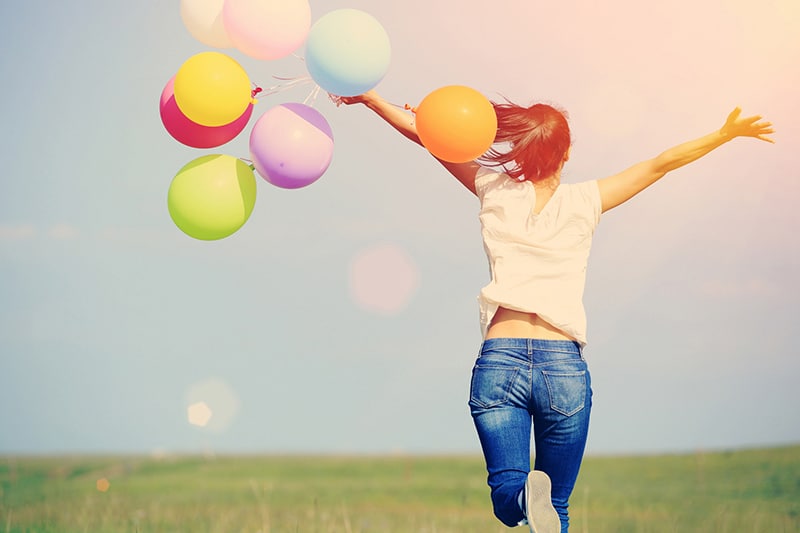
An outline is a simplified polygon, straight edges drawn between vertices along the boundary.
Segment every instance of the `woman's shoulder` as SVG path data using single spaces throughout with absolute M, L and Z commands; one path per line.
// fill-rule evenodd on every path
M 586 212 L 594 219 L 598 221 L 602 210 L 602 204 L 597 180 L 589 180 L 580 182 L 566 184 L 562 183 L 559 187 L 563 199 L 571 204 L 575 210 Z
M 503 172 L 497 170 L 490 167 L 485 166 L 481 165 L 478 169 L 475 176 L 476 183 L 479 181 L 490 181 L 495 179 L 500 176 L 504 175 Z
M 480 166 L 475 176 L 475 184 L 476 192 L 479 198 L 483 198 L 490 190 L 501 188 L 505 184 L 512 180 L 506 173 L 500 170 L 484 166 Z
M 559 188 L 571 195 L 589 198 L 595 197 L 599 197 L 599 188 L 596 180 L 588 180 L 572 183 L 560 183 Z

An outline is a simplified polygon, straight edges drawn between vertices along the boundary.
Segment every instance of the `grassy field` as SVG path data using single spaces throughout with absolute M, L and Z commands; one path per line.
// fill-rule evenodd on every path
M 490 533 L 510 531 L 492 517 L 481 457 L 316 457 L 236 456 L 209 458 L 86 457 L 0 458 L 0 533 L 121 533 L 125 532 L 260 533 L 302 532 L 385 533 Z M 800 446 L 771 449 L 638 457 L 587 457 L 571 502 L 572 533 L 675 532 L 800 533 Z

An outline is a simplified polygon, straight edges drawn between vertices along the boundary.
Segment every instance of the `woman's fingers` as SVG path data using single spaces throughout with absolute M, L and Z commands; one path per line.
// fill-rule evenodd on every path
M 730 123 L 735 122 L 741 113 L 741 109 L 737 106 L 729 115 L 726 122 Z

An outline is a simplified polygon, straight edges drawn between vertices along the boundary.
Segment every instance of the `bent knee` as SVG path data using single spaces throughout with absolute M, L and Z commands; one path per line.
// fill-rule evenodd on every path
M 525 519 L 525 515 L 520 507 L 516 497 L 496 497 L 493 495 L 492 499 L 494 516 L 505 525 L 509 527 L 517 527 Z

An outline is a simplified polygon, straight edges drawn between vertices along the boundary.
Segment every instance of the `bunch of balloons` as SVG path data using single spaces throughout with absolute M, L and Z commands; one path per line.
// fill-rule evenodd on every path
M 310 77 L 320 88 L 332 94 L 346 96 L 361 94 L 377 85 L 387 72 L 391 55 L 388 35 L 379 22 L 369 14 L 355 9 L 341 9 L 328 13 L 312 24 L 309 0 L 180 0 L 181 18 L 190 34 L 203 44 L 216 49 L 234 48 L 245 55 L 260 60 L 276 60 L 292 54 L 305 44 L 305 59 Z M 306 104 L 290 102 L 271 106 L 254 122 L 249 138 L 250 162 L 224 154 L 203 155 L 189 162 L 174 176 L 168 192 L 168 207 L 171 218 L 185 234 L 200 240 L 218 240 L 233 234 L 245 224 L 253 210 L 256 199 L 256 173 L 272 185 L 287 189 L 297 189 L 314 183 L 325 173 L 333 157 L 333 131 L 321 112 Z M 192 148 L 205 149 L 218 147 L 238 137 L 251 122 L 256 99 L 261 89 L 254 85 L 244 68 L 232 56 L 217 50 L 201 52 L 187 59 L 164 87 L 160 101 L 160 116 L 165 129 L 177 141 Z
M 374 17 L 357 9 L 340 9 L 327 13 L 311 25 L 311 11 L 308 0 L 180 0 L 181 17 L 189 33 L 203 44 L 216 49 L 234 48 L 249 57 L 261 60 L 274 60 L 289 56 L 305 45 L 304 61 L 310 78 L 320 88 L 334 96 L 355 96 L 374 88 L 388 72 L 391 50 L 388 34 Z M 233 234 L 243 226 L 255 207 L 257 173 L 271 185 L 287 189 L 297 189 L 314 183 L 326 172 L 332 160 L 334 143 L 332 129 L 321 113 L 305 103 L 286 102 L 270 107 L 254 123 L 249 138 L 250 163 L 225 154 L 204 155 L 191 161 L 176 174 L 168 191 L 168 208 L 173 221 L 182 231 L 198 240 L 218 240 Z M 160 115 L 166 131 L 181 144 L 200 149 L 216 148 L 238 137 L 251 121 L 260 88 L 254 85 L 244 68 L 231 55 L 218 51 L 205 51 L 188 58 L 164 87 L 160 101 Z M 420 140 L 433 155 L 445 161 L 464 162 L 480 156 L 494 141 L 497 123 L 491 103 L 477 91 L 463 86 L 446 86 L 428 95 L 415 111 Z

